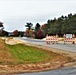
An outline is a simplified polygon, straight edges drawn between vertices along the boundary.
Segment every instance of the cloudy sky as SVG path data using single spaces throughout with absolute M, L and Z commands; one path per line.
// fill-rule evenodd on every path
M 71 13 L 74 14 L 76 13 L 76 0 L 0 0 L 0 21 L 4 23 L 5 30 L 12 31 L 17 29 L 17 30 L 21 31 L 25 31 L 25 29 L 26 29 L 24 25 L 28 22 L 30 22 L 34 24 L 34 27 L 36 23 L 38 23 L 42 24 L 46 23 L 48 19 L 52 19 L 56 17 L 57 18 L 61 16 L 62 15 L 66 16 Z

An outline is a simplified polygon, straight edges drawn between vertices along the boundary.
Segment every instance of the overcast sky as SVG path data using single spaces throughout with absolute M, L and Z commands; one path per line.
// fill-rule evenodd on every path
M 26 29 L 24 25 L 27 23 L 25 22 L 30 22 L 34 24 L 34 27 L 36 23 L 38 23 L 42 24 L 46 23 L 48 19 L 52 19 L 56 17 L 57 18 L 61 16 L 62 15 L 66 16 L 71 13 L 74 14 L 76 13 L 76 1 L 74 0 L 0 0 L 0 21 L 4 23 L 5 30 L 11 31 L 16 30 L 16 29 L 20 31 L 21 29 L 21 31 L 25 31 L 25 29 Z

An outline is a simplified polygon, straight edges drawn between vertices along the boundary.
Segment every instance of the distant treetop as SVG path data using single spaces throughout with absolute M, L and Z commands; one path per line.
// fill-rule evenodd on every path
M 3 23 L 1 21 L 0 23 L 0 27 L 3 27 Z

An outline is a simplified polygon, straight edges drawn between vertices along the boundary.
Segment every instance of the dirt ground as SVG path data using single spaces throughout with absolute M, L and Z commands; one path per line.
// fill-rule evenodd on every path
M 72 59 L 72 60 L 69 58 L 68 58 L 69 60 L 70 61 L 65 60 L 65 61 L 60 60 L 63 58 L 61 56 L 57 57 L 55 58 L 57 59 L 55 59 L 50 62 L 45 63 L 33 64 L 28 64 L 14 65 L 16 66 L 12 65 L 0 65 L 0 75 L 12 74 L 13 73 L 18 73 L 31 72 L 36 72 L 40 71 L 51 70 L 63 67 L 68 66 L 76 66 L 76 53 L 66 51 L 53 48 L 50 48 L 46 47 L 33 44 L 27 43 L 26 41 L 26 43 L 22 41 L 15 38 L 3 38 L 1 39 L 5 39 L 5 43 L 12 45 L 20 43 L 25 44 L 30 46 L 34 46 L 40 48 L 51 51 L 58 53 L 65 57 L 69 57 L 73 58 Z

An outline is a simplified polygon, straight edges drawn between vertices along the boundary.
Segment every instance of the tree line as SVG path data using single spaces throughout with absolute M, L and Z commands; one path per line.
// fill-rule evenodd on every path
M 23 36 L 36 38 L 40 39 L 46 37 L 47 33 L 49 35 L 56 35 L 56 34 L 60 36 L 63 36 L 63 34 L 75 34 L 76 36 L 76 14 L 71 15 L 73 14 L 71 13 L 66 16 L 63 16 L 63 15 L 60 17 L 52 19 L 48 19 L 47 23 L 42 25 L 41 25 L 38 23 L 37 22 L 35 26 L 33 29 L 33 24 L 31 22 L 27 23 L 26 22 L 25 28 L 26 26 L 26 30 L 27 31 L 23 32 L 16 30 L 13 31 L 13 36 Z M 5 34 L 3 35 L 8 35 L 8 32 L 3 30 L 4 28 L 3 23 L 0 22 L 0 27 L 2 27 L 0 30 L 0 35 L 2 35 Z M 2 31 L 2 34 L 1 33 Z
M 63 16 L 63 15 L 60 17 L 56 19 L 57 18 L 52 19 L 47 21 L 45 32 L 47 31 L 47 34 L 56 34 L 60 35 L 65 34 L 75 34 L 76 36 L 76 14 L 72 15 L 71 13 L 69 14 L 67 15 L 69 16 Z
M 34 30 L 32 28 L 33 24 L 31 23 L 28 24 L 28 23 L 24 26 L 27 27 L 28 27 L 26 31 L 26 35 L 29 37 L 30 36 L 34 33 L 35 34 L 35 38 L 42 38 L 46 36 L 47 34 L 50 35 L 56 35 L 56 34 L 60 36 L 63 36 L 63 34 L 75 34 L 76 36 L 76 14 L 72 15 L 71 13 L 69 14 L 67 15 L 69 16 L 63 16 L 63 15 L 60 17 L 56 19 L 57 18 L 51 19 L 49 19 L 46 24 L 41 25 L 38 23 L 36 24 Z M 29 30 L 31 29 L 32 31 L 30 35 L 29 33 L 31 32 Z M 29 28 L 29 26 L 30 26 L 30 27 Z

